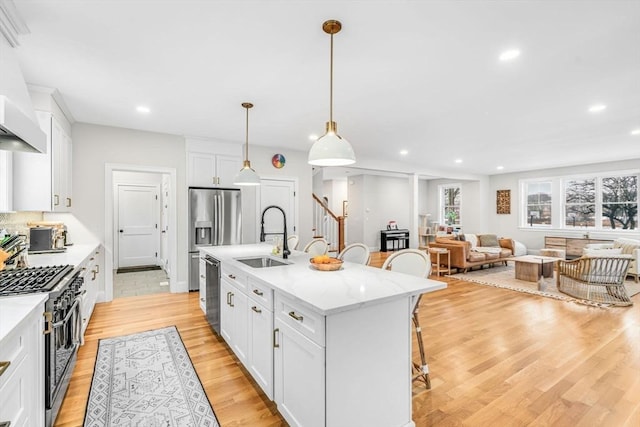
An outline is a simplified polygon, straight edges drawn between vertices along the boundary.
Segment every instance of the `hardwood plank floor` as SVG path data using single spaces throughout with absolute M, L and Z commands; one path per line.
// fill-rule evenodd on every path
M 414 420 L 417 426 L 639 426 L 640 420 L 640 297 L 635 295 L 633 307 L 601 309 L 440 277 L 450 285 L 447 289 L 422 296 L 420 316 L 431 371 L 432 389 L 428 392 L 419 382 L 414 383 Z M 176 325 L 222 426 L 277 426 L 286 425 L 272 402 L 268 401 L 222 340 L 211 331 L 198 305 L 198 293 L 156 295 L 124 298 L 97 305 L 78 356 L 78 361 L 56 425 L 62 427 L 82 425 L 99 339 L 172 325 Z M 373 253 L 371 265 L 381 266 L 386 254 Z

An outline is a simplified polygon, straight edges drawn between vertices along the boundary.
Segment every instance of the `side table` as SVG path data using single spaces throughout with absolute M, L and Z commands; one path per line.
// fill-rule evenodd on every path
M 429 254 L 436 254 L 436 264 L 432 263 L 432 274 L 439 275 L 446 272 L 449 276 L 451 274 L 450 259 L 450 250 L 445 248 L 428 248 Z M 446 268 L 444 268 L 441 259 L 445 254 L 447 258 Z

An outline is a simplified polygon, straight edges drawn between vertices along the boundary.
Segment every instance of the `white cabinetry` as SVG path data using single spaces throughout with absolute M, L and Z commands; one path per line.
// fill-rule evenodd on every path
M 0 212 L 8 212 L 13 210 L 12 183 L 13 183 L 12 162 L 12 153 L 8 151 L 0 150 Z
M 82 304 L 81 308 L 82 326 L 82 334 L 84 335 L 92 314 L 97 298 L 98 291 L 102 288 L 103 275 L 102 268 L 104 261 L 102 247 L 98 246 L 80 265 L 81 273 L 84 279 L 81 291 Z
M 199 261 L 199 304 L 201 309 L 206 316 L 206 263 L 202 257 L 205 256 L 201 254 Z
M 240 361 L 247 367 L 247 358 L 249 337 L 248 336 L 248 298 L 245 292 L 247 279 L 245 276 L 230 270 L 223 268 L 221 278 L 221 334 L 227 343 L 232 349 Z
M 273 399 L 273 291 L 268 287 L 255 280 L 236 271 L 222 267 L 221 284 L 221 335 L 258 384 L 263 390 L 269 399 Z
M 11 427 L 43 426 L 45 410 L 44 393 L 44 376 L 43 321 L 44 303 L 41 303 L 12 330 L 0 343 L 0 362 L 11 362 L 0 376 L 0 426 L 5 422 L 10 422 Z
M 38 111 L 36 114 L 41 128 L 47 136 L 47 154 L 15 152 L 13 158 L 14 196 L 14 210 L 21 211 L 39 211 L 70 212 L 72 204 L 72 144 L 71 139 L 58 121 L 51 113 Z
M 204 187 L 219 186 L 226 187 L 233 186 L 234 177 L 238 173 L 242 166 L 242 161 L 241 157 L 228 155 L 192 151 L 187 153 L 188 165 L 188 186 Z

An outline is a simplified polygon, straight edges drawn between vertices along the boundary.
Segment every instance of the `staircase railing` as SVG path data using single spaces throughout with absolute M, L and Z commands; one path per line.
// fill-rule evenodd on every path
M 313 227 L 314 238 L 323 238 L 329 243 L 329 251 L 338 252 L 342 251 L 345 245 L 344 240 L 345 232 L 344 225 L 345 217 L 334 214 L 317 195 L 312 194 L 314 202 Z

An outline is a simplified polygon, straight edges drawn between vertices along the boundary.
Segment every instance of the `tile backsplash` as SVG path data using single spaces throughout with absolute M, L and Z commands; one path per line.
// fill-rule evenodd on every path
M 6 229 L 11 234 L 22 234 L 28 236 L 28 231 L 27 222 L 34 221 L 43 221 L 43 212 L 16 212 L 14 213 L 0 213 L 0 229 Z

